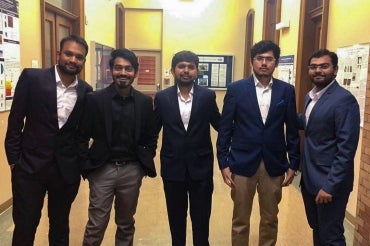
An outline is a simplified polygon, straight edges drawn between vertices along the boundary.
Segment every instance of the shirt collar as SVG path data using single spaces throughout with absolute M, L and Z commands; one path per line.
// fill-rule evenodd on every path
M 255 76 L 253 76 L 254 80 L 255 87 L 264 87 L 260 82 Z M 273 83 L 273 79 L 271 76 L 271 79 L 268 85 L 269 88 L 272 88 Z
M 116 82 L 111 82 L 113 83 L 111 87 L 111 93 L 112 97 L 117 98 L 123 98 L 119 93 L 114 84 Z M 134 94 L 133 90 L 134 91 L 132 87 L 130 87 L 130 91 L 128 96 L 124 98 L 130 98 L 134 99 Z
M 312 100 L 319 100 L 320 98 L 328 89 L 334 82 L 335 80 L 332 81 L 332 82 L 325 87 L 319 91 L 317 91 L 317 87 L 316 86 L 310 91 L 309 92 L 309 96 L 311 99 Z
M 190 95 L 193 95 L 194 93 L 194 84 L 189 92 Z M 177 87 L 177 95 L 180 95 L 180 90 L 178 86 Z
M 62 84 L 62 82 L 58 73 L 57 68 L 58 65 L 55 65 L 55 73 L 56 83 L 58 84 Z M 78 83 L 78 79 L 76 75 L 75 77 L 75 79 L 68 87 L 68 88 L 77 87 Z

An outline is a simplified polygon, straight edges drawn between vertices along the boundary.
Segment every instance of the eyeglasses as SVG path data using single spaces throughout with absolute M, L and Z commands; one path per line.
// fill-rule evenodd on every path
M 275 61 L 276 59 L 273 57 L 266 57 L 262 56 L 258 56 L 252 59 L 259 62 L 263 62 L 265 61 L 266 63 L 270 63 Z
M 309 70 L 316 70 L 318 68 L 321 70 L 325 70 L 329 68 L 330 66 L 330 64 L 326 63 L 325 64 L 321 64 L 315 65 L 317 64 L 312 64 L 308 66 Z

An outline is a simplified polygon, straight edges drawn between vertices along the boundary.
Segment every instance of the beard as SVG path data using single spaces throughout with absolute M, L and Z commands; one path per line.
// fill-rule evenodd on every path
M 121 76 L 118 76 L 114 77 L 114 82 L 119 89 L 124 89 L 130 87 L 134 81 L 135 78 L 133 77 Z
M 80 73 L 82 69 L 82 65 L 81 67 L 71 64 L 61 65 L 63 64 L 58 64 L 58 67 L 61 72 L 68 75 L 74 75 L 72 76 L 76 75 Z

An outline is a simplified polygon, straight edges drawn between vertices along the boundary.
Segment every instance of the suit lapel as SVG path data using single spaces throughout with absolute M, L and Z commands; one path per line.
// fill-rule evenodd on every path
M 247 99 L 250 103 L 250 108 L 252 108 L 251 112 L 255 112 L 255 118 L 259 120 L 261 124 L 263 124 L 262 117 L 261 113 L 260 112 L 259 106 L 257 98 L 256 87 L 254 81 L 253 76 L 250 76 L 247 80 L 245 84 L 245 88 L 242 89 L 246 91 L 246 101 L 247 103 Z M 243 94 L 245 93 L 243 92 L 242 92 Z M 258 109 L 256 110 L 253 109 Z
M 135 125 L 135 137 L 136 143 L 139 143 L 140 132 L 141 124 L 141 113 L 140 113 L 142 109 L 141 107 L 141 103 L 140 96 L 137 91 L 133 88 L 132 87 L 134 98 L 134 104 L 135 120 L 136 124 Z
M 322 107 L 329 98 L 331 94 L 335 91 L 338 86 L 339 86 L 337 82 L 334 82 L 324 93 L 316 103 L 312 109 L 310 115 L 309 119 L 307 123 L 307 128 L 309 128 L 311 120 L 315 117 L 315 114 L 319 111 L 320 107 Z
M 111 144 L 112 130 L 112 95 L 111 91 L 114 90 L 114 83 L 113 83 L 108 87 L 106 88 L 104 94 L 102 95 L 103 97 L 103 109 L 106 122 L 106 133 L 109 145 Z
M 192 101 L 192 105 L 190 117 L 188 126 L 188 130 L 190 129 L 193 123 L 194 119 L 196 116 L 200 103 L 201 92 L 198 85 L 194 85 L 193 90 L 194 94 L 193 95 Z
M 180 111 L 178 99 L 177 90 L 177 85 L 175 85 L 171 88 L 174 88 L 170 91 L 169 92 L 168 97 L 168 101 L 167 103 L 171 109 L 170 110 L 169 112 L 174 112 L 174 116 L 177 123 L 178 121 L 178 126 L 185 131 L 185 128 L 182 121 Z
M 273 86 L 272 84 L 273 90 L 271 87 L 271 96 L 270 105 L 268 113 L 265 124 L 266 125 L 269 121 L 271 117 L 273 110 L 275 110 L 274 107 L 276 107 L 279 103 L 283 103 L 284 101 L 284 97 L 280 94 L 283 92 L 280 88 L 280 84 L 275 80 L 273 78 Z
M 51 92 L 44 95 L 38 95 L 41 96 L 45 96 L 46 99 L 47 97 L 46 104 L 48 108 L 52 114 L 53 119 L 53 123 L 54 123 L 56 128 L 59 129 L 58 121 L 57 100 L 57 92 L 55 72 L 55 66 L 49 68 L 45 74 L 43 85 L 47 86 L 46 87 L 46 92 Z

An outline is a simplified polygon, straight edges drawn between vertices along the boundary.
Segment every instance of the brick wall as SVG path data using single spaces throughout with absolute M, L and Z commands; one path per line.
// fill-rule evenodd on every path
M 359 178 L 358 195 L 356 215 L 356 220 L 354 240 L 354 246 L 370 245 L 370 68 L 368 64 L 368 71 L 366 91 L 366 96 L 364 117 L 363 134 L 362 143 L 361 156 L 361 160 Z M 370 56 L 369 58 L 369 65 L 370 63 Z

